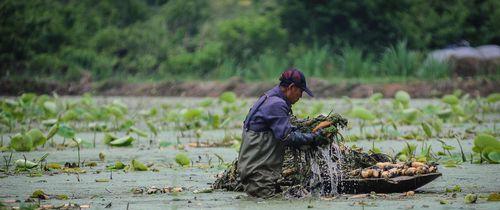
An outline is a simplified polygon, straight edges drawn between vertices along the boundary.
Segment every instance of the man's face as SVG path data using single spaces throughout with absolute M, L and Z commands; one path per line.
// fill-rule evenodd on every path
M 303 90 L 299 87 L 294 84 L 290 84 L 287 88 L 287 93 L 285 94 L 288 100 L 289 100 L 291 104 L 295 104 L 302 96 Z

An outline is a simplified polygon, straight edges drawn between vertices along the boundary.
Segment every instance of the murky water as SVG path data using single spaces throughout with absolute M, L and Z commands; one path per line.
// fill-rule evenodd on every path
M 295 200 L 280 198 L 265 201 L 249 198 L 243 193 L 218 191 L 197 194 L 193 191 L 209 187 L 215 180 L 215 175 L 224 169 L 220 165 L 218 156 L 228 163 L 237 157 L 237 151 L 233 148 L 192 148 L 186 145 L 185 150 L 179 150 L 174 147 L 178 135 L 177 131 L 162 131 L 155 140 L 171 144 L 161 148 L 156 145 L 150 147 L 148 138 L 141 138 L 134 143 L 134 147 L 120 148 L 111 148 L 99 141 L 95 149 L 86 147 L 81 150 L 81 159 L 87 162 L 97 162 L 97 167 L 85 167 L 86 173 L 81 174 L 51 173 L 33 177 L 25 173 L 0 177 L 0 201 L 5 203 L 15 199 L 23 202 L 37 189 L 41 189 L 49 195 L 64 194 L 69 195 L 69 200 L 59 200 L 55 199 L 41 200 L 41 204 L 62 204 L 67 203 L 88 204 L 94 209 L 103 209 L 108 205 L 115 209 L 190 209 L 304 209 L 310 207 L 317 209 L 479 209 L 499 209 L 500 202 L 488 202 L 485 197 L 490 193 L 500 191 L 500 164 L 476 164 L 464 163 L 454 168 L 438 167 L 443 176 L 419 189 L 415 196 L 406 197 L 399 193 L 354 198 L 350 195 L 339 195 L 334 186 L 338 183 L 340 166 L 337 161 L 333 160 L 324 163 L 329 170 L 323 171 L 325 176 L 321 176 L 321 164 L 312 160 L 310 167 L 314 169 L 316 183 L 329 183 L 327 187 L 334 190 L 322 196 Z M 354 145 L 369 150 L 373 144 L 384 152 L 393 155 L 406 146 L 406 142 L 420 145 L 424 142 L 436 151 L 441 150 L 441 144 L 437 139 L 444 140 L 447 144 L 459 148 L 456 139 L 440 138 L 432 138 L 424 141 L 406 140 L 394 140 L 376 141 L 363 139 L 355 142 L 348 142 L 347 145 Z M 38 158 L 46 153 L 50 153 L 46 161 L 55 163 L 76 162 L 77 156 L 75 147 L 62 150 L 49 147 L 27 153 L 19 152 L 13 153 L 13 160 L 25 157 L 30 160 Z M 111 165 L 116 161 L 121 161 L 128 165 L 133 158 L 150 165 L 158 171 L 117 171 L 112 173 L 106 170 L 106 166 Z M 151 194 L 132 194 L 132 188 L 150 186 L 162 187 L 167 186 L 177 186 L 184 187 L 184 191 L 179 193 Z M 204 131 L 201 135 L 200 141 L 220 141 L 227 133 L 237 135 L 242 132 L 238 129 Z M 494 130 L 500 117 L 496 115 L 487 115 L 488 122 L 476 126 L 477 131 Z M 193 162 L 193 167 L 184 168 L 177 165 L 173 159 L 180 152 L 186 153 Z M 150 103 L 163 103 L 166 99 L 142 99 L 127 98 L 126 102 L 142 107 L 150 106 Z M 481 195 L 477 204 L 465 204 L 463 198 L 468 192 Z M 461 141 L 466 157 L 470 156 L 473 140 L 469 137 Z M 335 158 L 341 159 L 338 148 L 321 150 L 318 155 L 331 157 L 332 151 Z M 92 142 L 93 132 L 83 132 L 76 135 L 86 141 Z M 179 139 L 180 143 L 185 145 L 198 140 L 191 135 Z M 445 127 L 462 131 L 473 125 L 461 124 L 459 126 L 445 125 Z M 458 184 L 463 192 L 445 193 L 445 188 L 450 188 Z M 406 126 L 399 129 L 410 131 L 420 129 L 416 126 Z M 416 105 L 434 103 L 435 100 L 424 100 Z M 8 143 L 8 137 L 12 133 L 4 133 L 4 143 Z M 348 134 L 356 134 L 358 129 L 343 131 Z M 100 151 L 107 156 L 102 162 L 99 158 Z M 109 178 L 109 182 L 96 182 L 96 179 Z M 326 106 L 339 103 L 325 100 Z M 3 158 L 0 158 L 0 168 L 5 166 Z M 97 133 L 97 139 L 102 139 L 103 133 Z M 12 206 L 19 206 L 21 203 L 7 203 Z M 378 127 L 366 127 L 367 132 Z M 56 137 L 55 142 L 62 142 L 62 138 Z M 0 156 L 7 156 L 11 153 L 3 152 Z M 440 204 L 440 200 L 446 200 L 448 204 Z M 192 99 L 196 102 L 189 101 L 185 103 L 195 103 L 200 99 Z M 331 194 L 335 198 L 328 198 Z

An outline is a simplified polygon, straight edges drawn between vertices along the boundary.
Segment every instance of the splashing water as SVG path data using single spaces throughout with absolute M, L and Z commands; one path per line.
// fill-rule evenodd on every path
M 333 143 L 330 147 L 323 147 L 317 148 L 317 151 L 307 153 L 308 158 L 310 165 L 311 177 L 307 184 L 313 190 L 319 190 L 319 194 L 322 196 L 334 196 L 338 195 L 338 185 L 340 184 L 342 177 L 341 164 L 343 160 L 343 156 L 338 145 Z

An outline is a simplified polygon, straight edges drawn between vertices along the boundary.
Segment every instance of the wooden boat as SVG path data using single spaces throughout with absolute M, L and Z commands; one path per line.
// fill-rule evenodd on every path
M 434 180 L 442 175 L 441 173 L 430 173 L 428 174 L 424 174 L 412 176 L 400 176 L 388 179 L 382 178 L 353 179 L 348 179 L 342 180 L 340 185 L 338 185 L 338 192 L 345 194 L 358 194 L 374 192 L 379 193 L 388 193 L 403 192 L 412 191 L 417 189 Z

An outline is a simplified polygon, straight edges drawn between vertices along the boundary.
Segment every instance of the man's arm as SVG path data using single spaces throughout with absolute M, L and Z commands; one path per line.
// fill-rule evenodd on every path
M 273 133 L 274 137 L 284 142 L 286 146 L 296 147 L 297 148 L 303 145 L 319 145 L 320 142 L 315 141 L 315 138 L 320 135 L 321 130 L 313 133 L 303 133 L 297 130 L 291 125 L 290 121 L 290 117 L 287 105 L 279 101 L 275 101 L 265 105 L 268 106 L 262 110 L 266 110 L 263 115 L 267 118 L 266 121 L 269 122 L 269 126 Z

